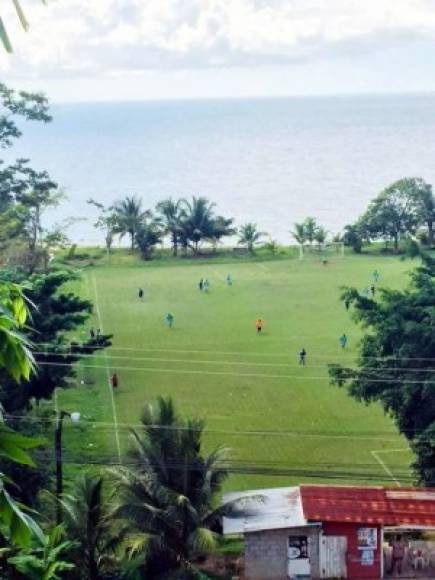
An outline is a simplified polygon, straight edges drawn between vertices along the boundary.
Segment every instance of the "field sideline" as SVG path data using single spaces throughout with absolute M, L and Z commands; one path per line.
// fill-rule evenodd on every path
M 234 489 L 284 485 L 304 481 L 409 483 L 409 464 L 412 458 L 405 441 L 397 435 L 394 426 L 377 405 L 367 407 L 350 399 L 345 392 L 329 384 L 326 365 L 332 362 L 352 363 L 360 332 L 339 300 L 339 286 L 352 284 L 361 289 L 371 284 L 371 274 L 377 268 L 381 274 L 380 286 L 401 287 L 408 281 L 404 274 L 413 264 L 393 258 L 366 256 L 348 256 L 332 260 L 326 267 L 313 259 L 254 262 L 169 264 L 164 267 L 138 261 L 129 265 L 103 265 L 86 269 L 77 290 L 96 305 L 92 324 L 114 334 L 113 347 L 104 354 L 84 359 L 76 387 L 59 393 L 56 400 L 62 409 L 82 411 L 83 421 L 79 427 L 68 427 L 64 439 L 66 464 L 74 471 L 83 463 L 116 461 L 120 455 L 125 462 L 130 426 L 139 423 L 142 406 L 160 395 L 171 395 L 182 415 L 203 417 L 206 421 L 205 448 L 222 445 L 231 449 L 231 458 L 240 473 L 232 475 L 227 485 Z M 117 370 L 120 381 L 119 389 L 114 394 L 108 384 L 108 373 Z M 210 293 L 200 293 L 196 285 L 201 277 L 210 279 Z M 300 369 L 297 355 L 302 345 L 308 351 L 307 366 Z M 346 353 L 342 351 L 337 338 L 345 331 L 350 341 Z M 163 322 L 168 310 L 175 315 L 175 326 L 170 331 Z M 265 320 L 264 334 L 257 336 L 254 322 L 259 316 Z M 145 289 L 145 300 L 140 302 L 136 294 L 139 286 Z M 234 279 L 233 287 L 227 286 L 225 279 L 229 272 Z M 93 385 L 79 384 L 84 379 Z

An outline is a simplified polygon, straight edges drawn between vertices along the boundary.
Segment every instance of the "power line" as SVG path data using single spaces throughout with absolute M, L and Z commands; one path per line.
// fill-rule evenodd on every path
M 211 354 L 234 356 L 258 356 L 289 357 L 289 351 L 279 353 L 256 352 L 236 351 L 222 351 L 199 349 L 200 350 L 186 349 L 173 349 L 122 347 L 111 346 L 106 348 L 110 351 L 116 351 L 152 352 L 168 352 L 198 354 Z M 393 360 L 428 361 L 435 361 L 435 357 L 410 357 L 390 355 L 386 354 L 382 356 L 361 356 L 357 354 L 353 355 L 346 355 L 336 353 L 332 354 L 310 355 L 312 359 L 322 358 L 346 360 Z M 53 343 L 40 342 L 42 343 L 32 343 L 36 346 L 43 346 L 45 345 L 53 347 Z M 80 348 L 87 349 L 91 349 L 95 352 L 95 346 L 80 345 Z M 70 344 L 58 344 L 59 347 L 69 348 Z M 314 338 L 319 338 L 315 334 Z M 285 341 L 284 338 L 280 343 Z
M 290 379 L 328 381 L 332 381 L 331 377 L 325 376 L 312 376 L 290 375 L 283 374 L 281 375 L 276 375 L 261 373 L 237 373 L 226 371 L 209 371 L 176 369 L 171 369 L 152 367 L 132 367 L 126 366 L 110 365 L 118 370 L 137 372 L 144 372 L 149 373 L 155 372 L 175 374 L 210 375 L 223 376 L 233 376 L 251 378 Z M 373 383 L 382 383 L 431 384 L 435 384 L 435 381 L 427 380 L 415 380 L 391 379 L 387 378 L 383 379 L 372 379 L 364 376 L 363 379 Z M 74 367 L 77 363 L 44 362 L 40 361 L 36 361 L 38 365 L 42 366 L 63 367 Z M 86 365 L 80 364 L 80 368 L 89 368 L 102 369 L 106 370 L 107 366 L 95 365 Z M 343 377 L 343 380 L 350 380 L 354 377 Z M 375 371 L 378 369 L 370 369 Z
M 113 355 L 107 353 L 110 360 L 114 359 L 118 360 L 139 361 L 160 362 L 171 363 L 196 364 L 225 365 L 237 365 L 248 366 L 269 367 L 300 368 L 300 365 L 293 365 L 286 363 L 262 363 L 247 361 L 234 361 L 185 359 L 173 359 L 150 357 L 138 357 L 117 355 Z M 56 351 L 31 351 L 34 355 L 59 357 L 74 356 L 85 358 L 91 358 L 98 357 L 98 353 L 89 354 L 83 353 L 76 353 L 72 351 L 67 353 Z M 419 372 L 435 372 L 435 368 L 418 368 L 414 367 L 410 368 L 404 367 L 374 367 L 371 369 L 365 369 L 376 371 L 396 371 Z M 328 369 L 330 365 L 310 365 L 310 368 Z

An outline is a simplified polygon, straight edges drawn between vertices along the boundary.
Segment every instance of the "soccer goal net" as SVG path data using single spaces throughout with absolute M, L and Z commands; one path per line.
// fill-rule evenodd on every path
M 329 242 L 320 244 L 317 243 L 300 245 L 298 246 L 299 252 L 299 259 L 302 260 L 306 259 L 323 261 L 331 259 L 344 258 L 345 255 L 343 242 Z

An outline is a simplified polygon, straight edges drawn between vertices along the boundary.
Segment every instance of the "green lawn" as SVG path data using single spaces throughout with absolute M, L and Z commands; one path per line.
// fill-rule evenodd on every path
M 232 460 L 246 469 L 232 476 L 226 487 L 234 489 L 287 485 L 304 481 L 391 483 L 393 477 L 408 483 L 410 456 L 404 439 L 398 436 L 392 423 L 377 405 L 367 407 L 350 399 L 345 392 L 329 384 L 326 365 L 331 362 L 352 362 L 360 333 L 339 300 L 339 289 L 341 285 L 369 286 L 374 268 L 381 272 L 380 286 L 401 287 L 408 281 L 405 274 L 413 265 L 391 257 L 349 255 L 323 266 L 313 259 L 302 261 L 291 259 L 257 262 L 239 259 L 202 263 L 195 260 L 152 264 L 131 259 L 112 265 L 99 265 L 85 269 L 79 291 L 96 305 L 93 325 L 114 333 L 113 347 L 104 354 L 87 359 L 78 374 L 77 387 L 58 393 L 58 404 L 63 409 L 81 411 L 84 420 L 78 427 L 66 426 L 64 440 L 66 461 L 71 472 L 89 461 L 104 463 L 118 459 L 118 445 L 123 456 L 128 444 L 128 425 L 138 424 L 143 403 L 152 402 L 159 395 L 172 395 L 181 414 L 206 418 L 205 446 L 209 449 L 216 445 L 229 446 Z M 121 386 L 113 396 L 108 384 L 107 371 L 117 370 Z M 211 282 L 210 293 L 199 293 L 197 283 L 202 276 Z M 298 352 L 302 346 L 308 351 L 307 367 L 298 367 Z M 171 331 L 164 323 L 164 315 L 169 311 L 175 315 L 175 326 Z M 264 334 L 256 335 L 254 322 L 259 316 L 265 320 Z M 344 331 L 349 337 L 348 349 L 344 353 L 337 340 Z M 145 300 L 141 303 L 136 296 L 139 285 L 145 289 Z M 225 279 L 229 271 L 235 281 L 232 287 L 226 286 Z M 80 385 L 82 378 L 93 379 L 93 385 Z M 254 472 L 259 469 L 268 472 L 265 476 Z

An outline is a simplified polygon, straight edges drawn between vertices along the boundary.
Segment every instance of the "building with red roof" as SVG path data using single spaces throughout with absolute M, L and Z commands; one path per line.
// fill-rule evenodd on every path
M 244 498 L 244 508 L 238 517 L 224 519 L 224 534 L 243 534 L 245 538 L 245 579 L 250 580 L 282 580 L 308 578 L 325 578 L 376 579 L 386 577 L 390 569 L 394 573 L 406 573 L 408 577 L 435 577 L 435 543 L 428 540 L 415 540 L 416 532 L 423 533 L 435 529 L 435 488 L 402 488 L 314 485 L 303 485 L 299 487 L 262 490 L 226 495 L 225 500 Z M 412 539 L 406 542 L 406 535 L 412 532 Z

